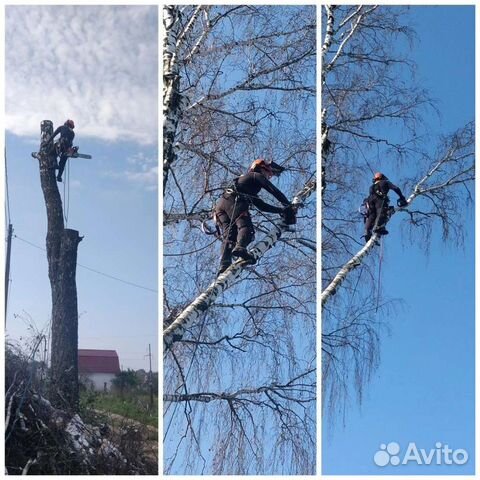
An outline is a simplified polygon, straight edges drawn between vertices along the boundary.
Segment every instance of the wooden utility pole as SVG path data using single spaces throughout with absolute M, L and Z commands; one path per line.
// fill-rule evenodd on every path
M 50 140 L 53 133 L 53 123 L 49 120 L 43 120 L 41 124 L 41 147 L 38 156 L 40 172 L 40 179 L 46 207 L 48 225 L 47 230 L 46 245 L 48 265 L 48 272 L 52 295 L 52 326 L 51 349 L 50 400 L 55 406 L 74 411 L 78 410 L 79 397 L 78 382 L 78 314 L 76 280 L 76 268 L 78 244 L 82 239 L 78 231 L 65 228 L 62 204 L 55 173 L 56 157 L 53 144 Z
M 6 258 L 5 281 L 5 326 L 7 319 L 7 309 L 8 297 L 9 285 L 10 269 L 11 249 L 11 245 L 13 230 L 12 224 L 9 224 L 8 230 L 7 243 Z
M 153 396 L 153 384 L 152 365 L 151 345 L 149 344 L 149 377 L 150 397 L 150 405 L 153 410 L 153 403 L 154 405 Z

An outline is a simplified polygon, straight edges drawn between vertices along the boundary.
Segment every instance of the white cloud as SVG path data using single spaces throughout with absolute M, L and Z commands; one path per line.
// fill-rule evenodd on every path
M 106 175 L 112 178 L 126 180 L 131 183 L 135 184 L 144 188 L 148 191 L 153 191 L 157 189 L 158 183 L 158 162 L 157 158 L 151 157 L 141 152 L 134 155 L 130 156 L 125 160 L 132 167 L 125 170 L 120 173 L 116 172 L 108 172 Z
M 143 186 L 147 191 L 152 191 L 157 189 L 158 181 L 158 167 L 157 165 L 151 166 L 146 169 L 137 172 L 131 171 L 124 172 L 128 181 Z
M 75 120 L 78 135 L 95 137 L 104 140 L 131 140 L 143 144 L 155 143 L 158 135 L 157 114 L 158 95 L 157 90 L 157 6 L 7 6 L 6 12 L 6 129 L 19 136 L 39 136 L 39 121 L 50 118 L 56 126 L 71 118 Z
M 158 159 L 146 155 L 142 152 L 140 152 L 135 155 L 128 157 L 127 161 L 134 169 L 125 170 L 124 174 L 128 181 L 136 184 L 143 185 L 148 190 L 156 190 L 158 183 Z

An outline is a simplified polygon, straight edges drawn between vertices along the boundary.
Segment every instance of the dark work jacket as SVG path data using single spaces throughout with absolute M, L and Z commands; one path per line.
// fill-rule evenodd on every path
M 52 140 L 53 139 L 60 133 L 61 137 L 60 140 L 64 147 L 68 148 L 72 146 L 75 135 L 74 131 L 66 125 L 60 125 L 55 131 L 52 136 Z
M 289 206 L 289 202 L 286 196 L 265 177 L 261 174 L 256 172 L 250 172 L 241 176 L 234 180 L 235 189 L 239 195 L 252 203 L 258 208 L 263 211 L 271 213 L 281 213 L 284 211 L 284 207 L 276 207 L 266 203 L 257 196 L 259 192 L 263 189 L 272 195 L 281 203 L 285 206 Z
M 387 197 L 389 190 L 393 190 L 399 197 L 403 196 L 400 188 L 393 184 L 387 179 L 377 180 L 370 188 L 369 195 L 369 199 L 381 198 L 383 199 Z

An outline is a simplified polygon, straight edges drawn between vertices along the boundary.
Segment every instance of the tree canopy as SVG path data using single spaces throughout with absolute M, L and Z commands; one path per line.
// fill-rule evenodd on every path
M 244 173 L 255 158 L 270 158 L 287 169 L 275 183 L 291 199 L 315 178 L 315 99 L 316 31 L 314 6 L 186 6 L 164 8 L 164 204 L 164 323 L 166 328 L 215 278 L 220 256 L 220 242 L 202 232 L 200 221 L 209 217 L 215 202 L 232 179 Z M 295 232 L 283 233 L 278 242 L 255 265 L 243 270 L 223 293 L 187 329 L 182 338 L 166 350 L 164 358 L 164 473 L 174 474 L 313 474 L 315 470 L 315 382 L 316 308 L 315 295 L 315 197 L 310 195 L 299 210 Z M 280 217 L 251 210 L 258 240 L 274 228 Z M 262 199 L 274 203 L 267 193 Z
M 408 208 L 395 210 L 392 222 L 401 222 L 404 243 L 421 244 L 427 254 L 433 238 L 439 237 L 453 245 L 462 245 L 466 211 L 472 206 L 474 173 L 474 123 L 470 122 L 437 138 L 431 133 L 429 120 L 436 112 L 436 106 L 425 89 L 417 83 L 411 52 L 415 44 L 416 35 L 409 22 L 407 7 L 327 5 L 322 8 L 322 227 L 322 385 L 325 420 L 334 422 L 345 410 L 346 403 L 354 394 L 361 401 L 364 388 L 378 365 L 382 329 L 389 326 L 384 320 L 396 305 L 379 287 L 379 256 L 371 254 L 377 250 L 377 235 L 364 246 L 361 218 L 357 210 L 368 191 L 370 179 L 376 171 L 392 174 L 408 200 Z

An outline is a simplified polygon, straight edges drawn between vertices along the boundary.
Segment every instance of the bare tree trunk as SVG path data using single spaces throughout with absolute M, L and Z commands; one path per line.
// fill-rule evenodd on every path
M 74 411 L 78 410 L 79 393 L 78 388 L 78 315 L 76 281 L 77 248 L 81 238 L 78 231 L 64 228 L 62 203 L 56 180 L 55 172 L 56 156 L 51 144 L 46 143 L 53 133 L 53 125 L 51 121 L 46 120 L 41 122 L 41 138 L 42 142 L 39 157 L 40 177 L 47 213 L 48 224 L 46 242 L 48 266 L 52 295 L 52 326 L 51 361 L 51 378 L 50 399 L 54 405 L 66 407 Z
M 171 164 L 175 161 L 174 143 L 177 127 L 181 114 L 181 97 L 179 93 L 180 81 L 178 62 L 176 54 L 177 48 L 177 43 L 180 27 L 180 14 L 178 6 L 173 5 L 163 6 L 164 38 L 163 45 L 164 49 L 163 60 L 164 77 L 163 102 L 163 113 L 164 117 L 163 128 L 163 191 L 165 192 L 166 185 L 168 178 L 168 174 Z

